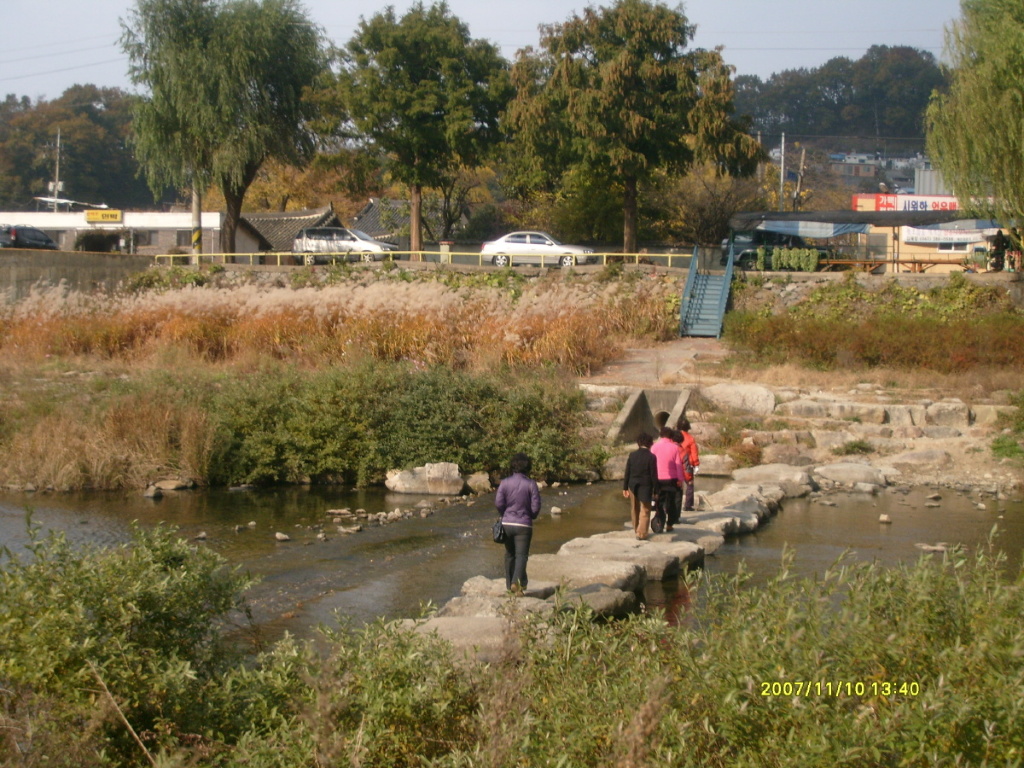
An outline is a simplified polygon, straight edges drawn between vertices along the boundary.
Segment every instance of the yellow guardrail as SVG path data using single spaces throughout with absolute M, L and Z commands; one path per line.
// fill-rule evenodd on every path
M 314 254 L 268 251 L 250 254 L 161 254 L 154 256 L 154 263 L 165 266 L 180 265 L 225 264 L 294 266 L 309 265 L 309 257 L 314 257 L 316 265 L 347 264 L 366 262 L 380 263 L 375 257 L 381 254 L 318 253 Z M 687 268 L 692 257 L 690 253 L 668 254 L 640 253 L 595 253 L 584 256 L 586 263 L 579 261 L 575 266 L 584 266 L 588 264 L 605 265 L 609 263 L 618 263 Z M 450 251 L 392 251 L 385 256 L 395 261 L 444 264 L 449 265 L 492 266 L 493 256 L 474 252 Z M 537 257 L 508 255 L 508 267 L 540 266 L 546 269 L 560 266 L 561 256 L 544 256 Z

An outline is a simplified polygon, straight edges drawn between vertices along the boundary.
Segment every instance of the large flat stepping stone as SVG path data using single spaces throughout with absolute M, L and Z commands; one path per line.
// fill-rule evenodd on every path
M 509 596 L 498 597 L 481 595 L 463 595 L 450 600 L 436 612 L 437 617 L 465 617 L 470 616 L 493 617 L 506 617 L 518 613 L 549 615 L 555 611 L 554 603 L 534 597 L 520 596 L 513 598 Z
M 425 621 L 403 620 L 399 622 L 401 626 L 414 629 L 421 634 L 435 634 L 452 645 L 457 658 L 469 661 L 478 661 L 486 663 L 493 663 L 499 661 L 506 649 L 506 632 L 510 623 L 506 618 L 474 616 L 470 617 L 446 617 L 434 616 Z
M 478 596 L 504 598 L 508 596 L 508 592 L 505 587 L 504 578 L 490 579 L 481 575 L 470 578 L 462 586 L 460 591 L 463 596 Z M 531 577 L 528 587 L 522 596 L 544 600 L 553 595 L 559 587 L 558 583 L 547 582 Z M 528 561 L 532 564 L 533 558 Z M 532 573 L 529 568 L 527 573 Z
M 660 581 L 676 577 L 679 573 L 680 563 L 678 556 L 668 553 L 661 549 L 653 547 L 646 541 L 622 539 L 577 538 L 563 544 L 557 554 L 561 556 L 579 555 L 620 562 L 634 563 L 644 568 L 647 580 Z
M 527 570 L 531 580 L 535 578 L 541 581 L 554 582 L 565 586 L 570 589 L 578 589 L 595 584 L 601 584 L 628 592 L 641 592 L 645 581 L 645 571 L 641 566 L 631 563 L 603 560 L 581 555 L 554 555 L 542 554 L 529 557 Z
M 566 594 L 563 600 L 563 605 L 573 607 L 581 603 L 587 605 L 600 618 L 623 618 L 638 611 L 640 606 L 640 601 L 637 593 L 615 589 L 604 585 L 594 584 L 578 590 L 574 590 Z
M 679 550 L 670 550 L 674 554 L 678 554 L 682 562 L 697 562 L 702 561 L 704 556 L 712 554 L 724 544 L 724 536 L 708 529 L 684 524 L 675 525 L 672 532 L 664 532 L 660 534 L 649 534 L 648 543 L 660 545 L 664 543 L 673 544 L 681 544 L 690 543 L 696 545 L 701 551 L 700 555 L 691 554 L 685 559 Z M 632 530 L 625 530 L 593 535 L 593 539 L 625 539 L 636 541 Z

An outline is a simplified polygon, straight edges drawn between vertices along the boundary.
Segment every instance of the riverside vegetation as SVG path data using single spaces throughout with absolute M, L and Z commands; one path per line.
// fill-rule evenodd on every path
M 899 568 L 841 562 L 814 581 L 790 576 L 785 554 L 777 577 L 763 588 L 736 578 L 689 576 L 695 609 L 681 626 L 670 626 L 657 614 L 597 625 L 585 611 L 560 612 L 549 620 L 514 618 L 503 662 L 487 667 L 457 664 L 443 644 L 387 623 L 326 628 L 317 642 L 239 647 L 246 636 L 245 578 L 209 551 L 160 528 L 115 549 L 72 549 L 60 535 L 37 539 L 26 554 L 0 553 L 0 764 L 24 766 L 448 766 L 834 766 L 1007 765 L 1024 760 L 1024 634 L 1019 627 L 1023 585 L 994 551 L 954 552 Z M 147 273 L 140 291 L 105 297 L 42 294 L 2 311 L 3 382 L 1 441 L 5 478 L 64 487 L 131 487 L 173 470 L 207 482 L 333 480 L 376 482 L 383 468 L 439 456 L 457 434 L 463 461 L 484 466 L 527 442 L 550 473 L 560 476 L 592 461 L 573 433 L 584 405 L 565 380 L 614 354 L 614 342 L 671 335 L 676 280 L 618 270 L 528 280 L 510 273 L 471 277 L 396 270 L 299 270 L 294 284 L 264 285 L 243 276 L 188 271 Z M 989 299 L 982 296 L 960 315 L 991 331 Z M 745 341 L 740 316 L 729 321 L 732 343 L 767 356 L 773 348 Z M 844 330 L 855 336 L 882 311 L 863 306 Z M 1018 447 L 1023 424 L 1019 415 L 1000 439 Z M 825 343 L 803 334 L 811 351 Z M 540 423 L 551 432 L 519 433 Z

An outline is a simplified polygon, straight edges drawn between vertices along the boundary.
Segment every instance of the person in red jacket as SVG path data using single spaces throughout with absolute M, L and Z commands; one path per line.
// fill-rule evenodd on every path
M 684 417 L 680 417 L 677 422 L 677 430 L 681 433 L 682 439 L 679 449 L 680 459 L 683 469 L 683 492 L 684 496 L 683 511 L 692 511 L 694 507 L 694 476 L 699 470 L 699 453 L 696 442 L 690 432 L 691 426 L 689 421 Z

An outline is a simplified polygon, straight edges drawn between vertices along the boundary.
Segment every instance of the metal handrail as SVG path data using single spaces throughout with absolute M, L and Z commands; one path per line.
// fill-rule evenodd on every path
M 231 263 L 266 264 L 269 257 L 276 266 L 302 266 L 301 261 L 309 254 L 290 252 L 265 251 L 251 254 L 158 254 L 153 257 L 156 264 L 224 264 Z M 491 266 L 491 257 L 478 252 L 460 251 L 392 251 L 387 255 L 393 259 L 446 264 L 474 264 L 478 266 Z M 675 262 L 693 257 L 686 254 L 661 254 L 639 253 L 628 254 L 610 252 L 604 253 L 587 254 L 587 258 L 594 258 L 597 265 L 605 266 L 610 263 L 625 263 L 639 266 L 648 264 L 680 269 L 687 268 Z M 352 263 L 349 252 L 328 253 L 318 252 L 317 257 L 329 259 L 330 264 L 360 263 L 360 259 Z M 560 256 L 541 256 L 541 267 L 557 267 Z M 521 266 L 538 266 L 534 264 L 515 264 L 517 256 L 509 255 L 510 267 Z M 454 261 L 452 257 L 459 257 L 459 262 Z M 583 263 L 576 266 L 588 266 Z

